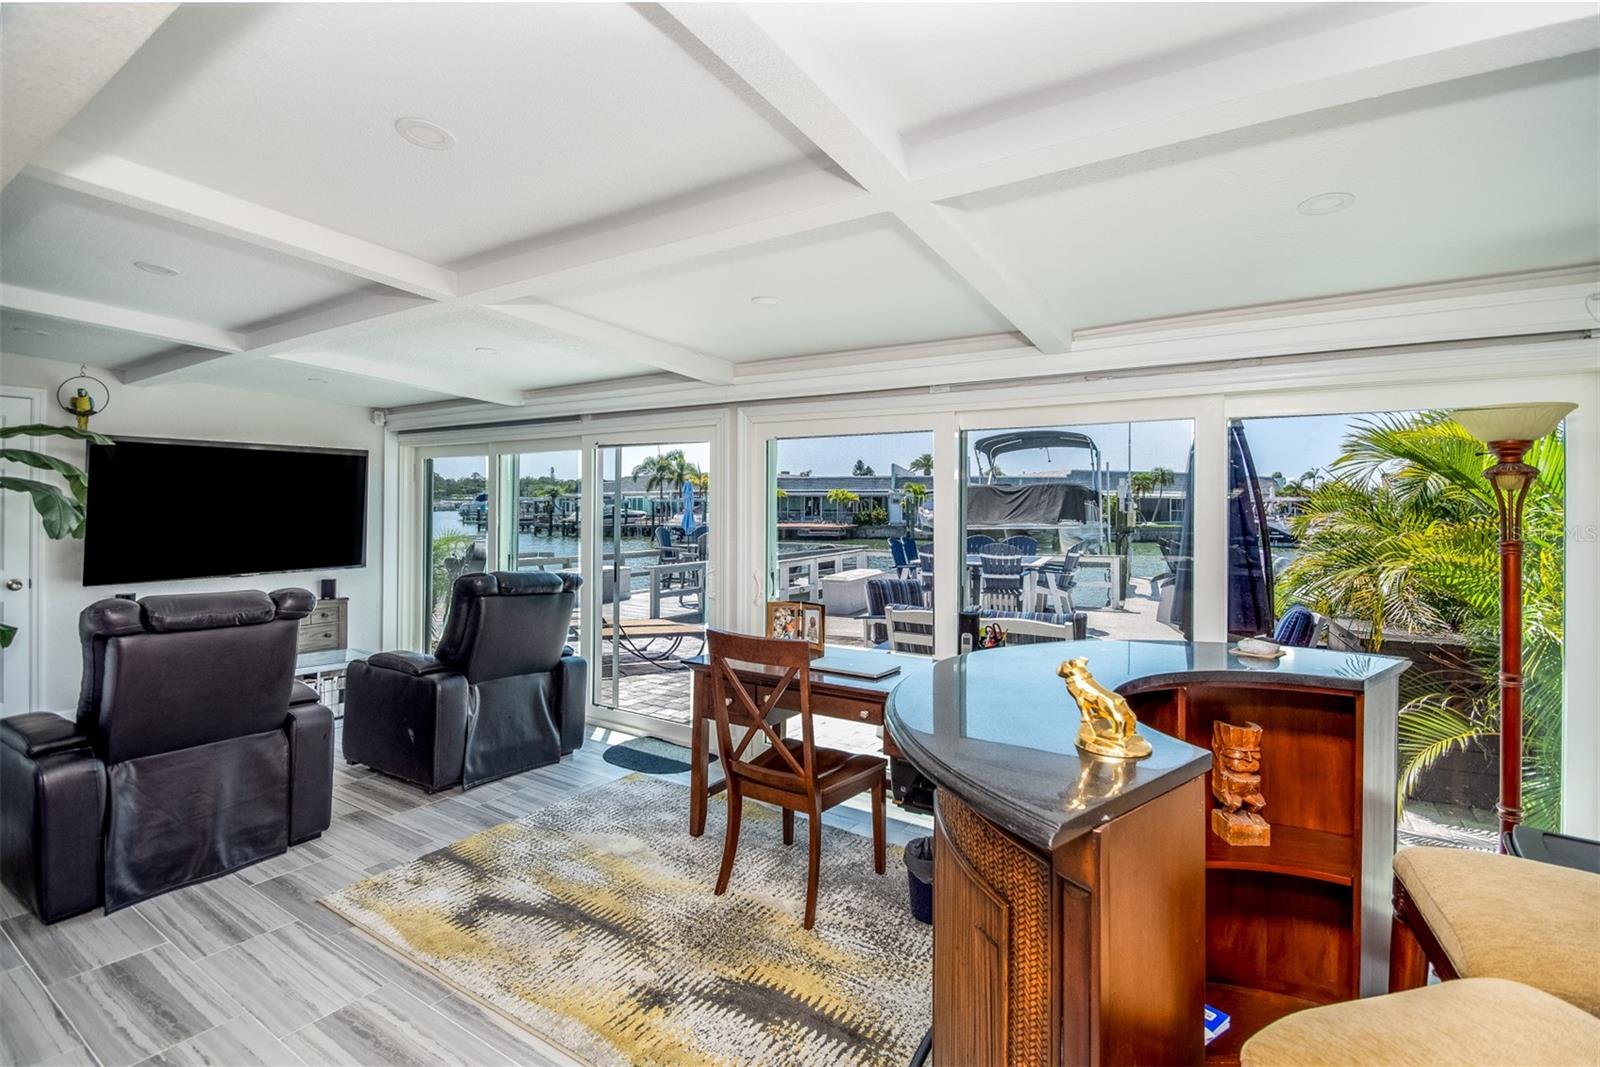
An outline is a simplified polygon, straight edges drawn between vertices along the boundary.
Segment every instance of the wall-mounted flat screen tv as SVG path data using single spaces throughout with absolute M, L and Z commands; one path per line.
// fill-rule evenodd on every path
M 89 491 L 85 534 L 83 583 L 90 586 L 358 567 L 366 563 L 367 452 L 192 441 L 115 438 L 113 446 L 89 445 L 87 467 Z

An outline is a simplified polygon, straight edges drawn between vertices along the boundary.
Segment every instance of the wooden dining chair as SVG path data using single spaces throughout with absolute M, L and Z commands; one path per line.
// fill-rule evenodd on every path
M 871 791 L 875 871 L 881 876 L 885 870 L 885 789 L 887 761 L 881 757 L 815 746 L 813 738 L 808 644 L 800 641 L 762 638 L 708 630 L 709 667 L 719 749 L 727 784 L 727 832 L 715 893 L 721 896 L 728 888 L 739 838 L 743 802 L 746 797 L 781 807 L 784 845 L 793 845 L 795 812 L 808 817 L 809 857 L 804 922 L 806 930 L 814 927 L 821 856 L 822 812 L 862 792 Z M 791 685 L 797 685 L 801 739 L 787 738 L 768 718 Z M 770 673 L 758 688 L 771 690 L 759 696 L 739 673 L 739 664 L 783 672 L 774 678 Z M 770 747 L 755 755 L 747 755 L 756 737 L 764 737 Z M 736 747 L 733 736 L 735 729 L 744 731 Z

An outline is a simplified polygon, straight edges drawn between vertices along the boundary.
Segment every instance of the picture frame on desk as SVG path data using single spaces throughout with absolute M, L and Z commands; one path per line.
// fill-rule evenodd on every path
M 826 641 L 825 608 L 823 604 L 798 601 L 768 601 L 766 607 L 766 637 L 777 639 L 807 641 L 813 658 L 823 656 Z

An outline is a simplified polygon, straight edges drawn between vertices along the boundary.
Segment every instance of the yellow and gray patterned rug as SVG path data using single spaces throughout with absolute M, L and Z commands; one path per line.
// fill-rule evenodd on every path
M 802 817 L 795 847 L 783 847 L 777 810 L 749 802 L 729 893 L 714 897 L 726 806 L 713 802 L 704 837 L 687 836 L 688 791 L 683 786 L 635 775 L 478 834 L 336 892 L 321 902 L 457 987 L 581 1059 L 597 1064 L 906 1064 L 931 1021 L 931 929 L 910 917 L 899 848 L 883 877 L 873 874 L 870 840 L 826 826 L 816 929 L 801 928 L 806 863 Z

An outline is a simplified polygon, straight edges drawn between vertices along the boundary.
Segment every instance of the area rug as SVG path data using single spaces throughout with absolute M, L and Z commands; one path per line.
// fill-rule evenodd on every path
M 610 745 L 605 750 L 602 757 L 606 762 L 631 770 L 654 775 L 668 775 L 690 771 L 692 754 L 688 747 L 651 737 L 639 737 Z M 714 763 L 716 758 L 713 754 L 710 758 Z
M 688 789 L 635 775 L 493 828 L 325 897 L 321 902 L 457 987 L 580 1059 L 596 1064 L 906 1064 L 931 1021 L 931 929 L 911 918 L 898 848 L 884 877 L 873 874 L 869 839 L 826 826 L 816 927 L 808 932 L 801 926 L 806 864 L 803 826 L 794 847 L 783 847 L 777 810 L 747 802 L 740 847 L 728 894 L 713 896 L 726 810 L 717 797 L 702 838 L 687 835 Z

